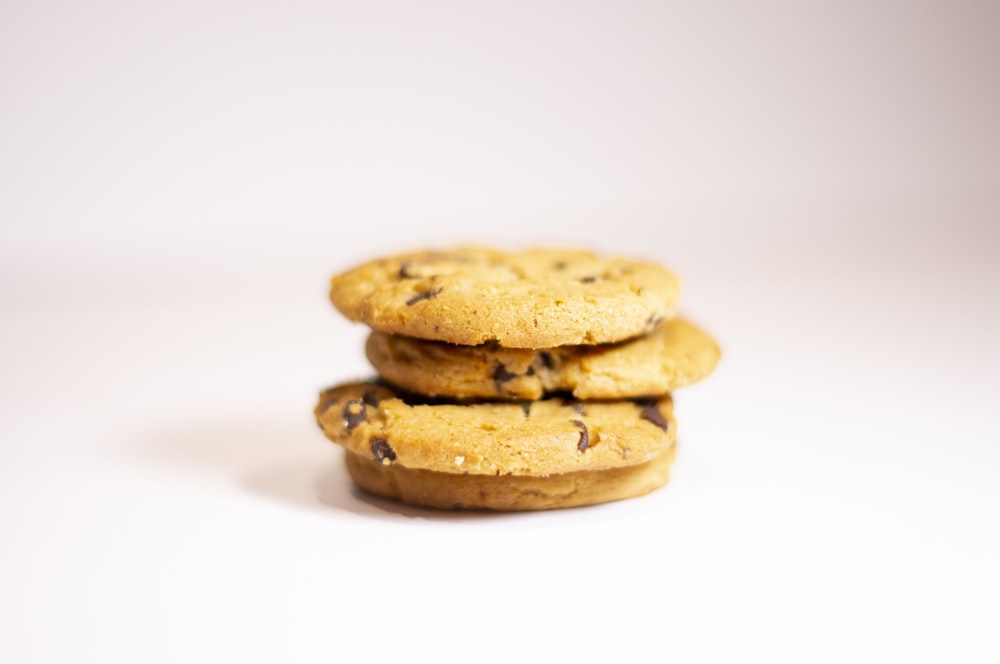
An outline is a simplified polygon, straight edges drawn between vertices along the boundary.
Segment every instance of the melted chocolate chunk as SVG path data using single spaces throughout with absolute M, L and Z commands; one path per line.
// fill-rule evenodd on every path
M 580 420 L 572 420 L 572 422 L 580 431 L 580 438 L 578 444 L 578 450 L 583 453 L 589 446 L 589 432 L 584 422 Z
M 362 397 L 363 404 L 374 407 L 378 406 L 380 399 L 378 395 L 378 389 L 375 387 L 369 387 L 364 393 Z
M 322 393 L 320 399 L 320 403 L 317 411 L 319 415 L 323 415 L 332 407 L 338 404 L 338 400 L 328 393 Z
M 650 422 L 660 428 L 664 431 L 668 430 L 669 423 L 664 417 L 654 400 L 644 400 L 642 401 L 637 401 L 637 405 L 641 408 L 640 414 L 641 418 Z
M 412 271 L 413 265 L 413 261 L 406 261 L 401 264 L 398 274 L 399 278 L 406 279 L 417 278 L 420 276 Z
M 586 410 L 584 404 L 580 401 L 564 399 L 563 405 L 567 406 L 572 410 L 581 415 L 586 415 Z
M 503 384 L 519 376 L 518 375 L 510 372 L 507 369 L 503 364 L 498 364 L 497 369 L 493 372 L 492 377 L 498 392 L 502 391 Z
M 554 359 L 551 353 L 543 350 L 544 351 L 539 351 L 538 356 L 540 360 L 545 368 L 551 370 L 554 366 Z
M 342 410 L 342 414 L 346 422 L 346 430 L 349 432 L 359 424 L 366 420 L 367 416 L 365 402 L 359 399 L 353 399 L 346 402 Z
M 530 416 L 531 407 L 532 405 L 532 401 L 523 401 L 521 404 L 522 409 L 526 418 Z
M 412 306 L 418 302 L 431 299 L 437 296 L 443 288 L 439 287 L 435 289 L 415 294 L 406 301 L 406 306 Z
M 371 439 L 371 451 L 376 461 L 383 463 L 387 458 L 390 463 L 396 460 L 396 454 L 385 439 Z

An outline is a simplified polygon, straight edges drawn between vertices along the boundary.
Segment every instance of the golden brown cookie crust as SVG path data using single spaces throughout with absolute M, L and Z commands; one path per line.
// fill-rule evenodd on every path
M 407 390 L 428 395 L 454 398 L 537 399 L 548 393 L 569 392 L 579 399 L 622 399 L 665 393 L 701 380 L 712 372 L 721 356 L 718 346 L 710 336 L 689 322 L 677 318 L 662 322 L 648 335 L 613 344 L 590 346 L 566 346 L 544 350 L 510 349 L 490 345 L 462 346 L 373 331 L 365 347 L 369 360 L 382 378 Z
M 442 509 L 474 509 L 507 511 L 556 509 L 610 502 L 644 495 L 666 484 L 675 449 L 671 447 L 644 463 L 595 471 L 579 471 L 548 476 L 472 475 L 439 472 L 402 467 L 398 464 L 386 465 L 364 456 L 346 452 L 345 461 L 352 480 L 365 491 L 412 505 Z
M 559 346 L 616 342 L 648 332 L 660 319 L 673 317 L 681 288 L 677 276 L 655 264 L 618 258 L 600 258 L 589 252 L 545 249 L 510 252 L 468 247 L 444 251 L 421 251 L 373 261 L 334 277 L 331 281 L 330 300 L 348 318 L 384 332 L 467 345 L 491 342 L 507 348 L 550 348 Z
M 314 415 L 327 438 L 356 454 L 383 463 L 447 473 L 538 476 L 621 467 L 647 462 L 673 445 L 676 429 L 669 395 L 643 401 L 581 402 L 555 398 L 538 401 L 462 404 L 408 403 L 394 390 L 379 383 L 361 382 L 334 387 L 322 393 Z

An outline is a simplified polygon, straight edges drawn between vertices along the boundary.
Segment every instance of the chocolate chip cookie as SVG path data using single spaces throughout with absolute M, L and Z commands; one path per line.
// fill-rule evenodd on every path
M 674 448 L 670 447 L 648 461 L 639 464 L 592 471 L 585 470 L 545 476 L 475 475 L 445 473 L 381 463 L 372 458 L 348 452 L 345 458 L 348 471 L 354 483 L 367 492 L 402 501 L 412 505 L 444 509 L 483 509 L 503 511 L 556 509 L 601 503 L 641 496 L 664 485 L 668 480 L 670 467 L 674 457 Z
M 556 397 L 535 401 L 460 404 L 434 401 L 404 393 L 375 382 L 355 382 L 324 391 L 315 410 L 316 419 L 327 437 L 353 454 L 379 464 L 451 474 L 540 477 L 585 471 L 597 471 L 642 464 L 655 459 L 674 445 L 675 433 L 671 398 L 666 395 L 652 399 L 599 402 L 583 402 Z
M 660 320 L 673 317 L 681 288 L 676 275 L 656 265 L 640 261 L 600 257 L 584 251 L 536 249 L 519 252 L 505 252 L 482 248 L 462 248 L 446 251 L 424 251 L 371 261 L 332 278 L 330 300 L 345 316 L 383 332 L 473 346 L 490 342 L 504 348 L 542 349 L 570 345 L 610 343 L 645 334 Z
M 590 346 L 566 346 L 542 350 L 500 348 L 495 345 L 466 346 L 423 340 L 376 331 L 369 336 L 366 347 L 368 358 L 382 378 L 407 390 L 427 395 L 456 398 L 537 399 L 552 392 L 571 392 L 577 399 L 618 399 L 665 393 L 700 380 L 713 371 L 720 355 L 719 348 L 710 336 L 689 322 L 677 318 L 660 323 L 650 334 L 619 343 Z

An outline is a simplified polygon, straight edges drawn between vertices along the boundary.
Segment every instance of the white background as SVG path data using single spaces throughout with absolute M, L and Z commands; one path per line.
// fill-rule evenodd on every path
M 998 662 L 1000 657 L 1000 440 L 997 421 L 1000 323 L 1000 10 L 991 2 L 308 2 L 62 2 L 3 0 L 0 20 L 0 661 L 13 662 L 504 661 Z M 683 311 L 718 337 L 725 357 L 711 379 L 676 394 L 680 449 L 670 485 L 647 498 L 570 511 L 516 515 L 459 515 L 420 511 L 357 495 L 310 415 L 319 388 L 370 373 L 361 351 L 365 330 L 336 315 L 325 299 L 329 275 L 383 253 L 469 242 L 515 247 L 562 243 L 660 261 L 684 278 Z

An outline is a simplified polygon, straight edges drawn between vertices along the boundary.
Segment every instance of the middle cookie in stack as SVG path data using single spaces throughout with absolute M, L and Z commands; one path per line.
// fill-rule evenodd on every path
M 327 436 L 347 449 L 346 462 L 352 479 L 364 490 L 413 504 L 440 508 L 543 509 L 598 503 L 641 495 L 665 484 L 673 454 L 675 428 L 669 391 L 707 376 L 719 358 L 718 348 L 708 335 L 673 316 L 678 294 L 677 278 L 656 265 L 619 259 L 602 259 L 585 252 L 541 250 L 507 254 L 484 249 L 462 249 L 445 252 L 423 252 L 375 261 L 334 278 L 330 297 L 343 314 L 374 327 L 366 351 L 382 382 L 347 384 L 324 392 L 315 413 Z

